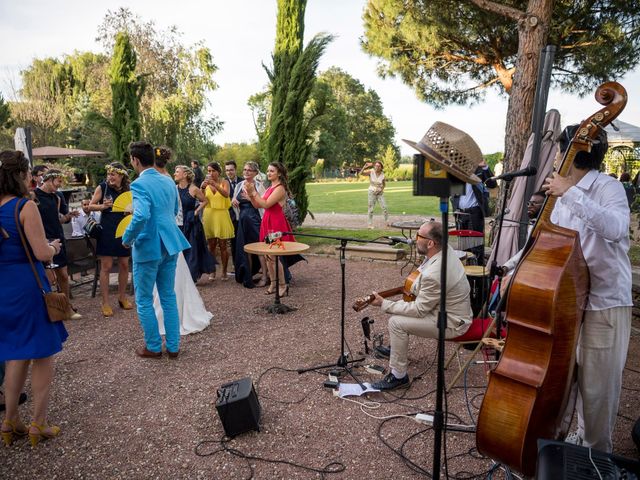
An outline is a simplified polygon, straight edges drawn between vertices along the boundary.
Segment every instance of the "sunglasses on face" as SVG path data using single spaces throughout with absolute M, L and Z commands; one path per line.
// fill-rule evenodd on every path
M 429 240 L 434 240 L 430 237 L 425 236 L 418 234 L 420 233 L 416 233 L 416 240 L 420 239 Z

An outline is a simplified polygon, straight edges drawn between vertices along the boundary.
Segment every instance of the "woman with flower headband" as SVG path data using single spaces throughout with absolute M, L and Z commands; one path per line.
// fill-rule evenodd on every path
M 60 291 L 70 297 L 70 285 L 67 267 L 68 261 L 66 253 L 65 236 L 62 224 L 69 223 L 71 219 L 79 215 L 78 210 L 70 211 L 63 194 L 59 190 L 64 184 L 65 176 L 62 171 L 55 169 L 48 169 L 42 178 L 42 182 L 33 192 L 35 201 L 38 206 L 47 239 L 60 239 L 62 249 L 52 260 L 47 271 L 49 279 L 52 284 L 57 283 Z M 81 314 L 75 313 L 71 319 L 81 319 Z
M 123 247 L 121 239 L 114 236 L 118 225 L 125 216 L 125 212 L 113 212 L 111 209 L 118 196 L 130 189 L 129 173 L 121 163 L 113 162 L 106 166 L 107 175 L 106 180 L 97 187 L 89 204 L 89 211 L 96 211 L 101 212 L 100 224 L 102 228 L 97 239 L 96 253 L 100 261 L 100 286 L 102 298 L 102 313 L 104 317 L 111 317 L 114 313 L 109 301 L 109 278 L 113 263 L 113 257 L 118 257 L 118 305 L 125 310 L 133 309 L 133 305 L 126 296 L 126 288 L 128 283 L 130 250 Z

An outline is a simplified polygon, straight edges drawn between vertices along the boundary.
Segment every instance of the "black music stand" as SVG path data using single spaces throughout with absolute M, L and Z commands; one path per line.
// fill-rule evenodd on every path
M 307 234 L 287 232 L 283 232 L 283 234 L 292 234 L 298 236 L 303 236 L 339 240 L 340 242 L 339 256 L 341 268 L 341 309 L 340 332 L 340 355 L 337 361 L 333 363 L 298 369 L 297 372 L 300 374 L 310 371 L 335 367 L 342 369 L 352 377 L 360 386 L 363 391 L 366 390 L 363 384 L 355 375 L 348 364 L 360 362 L 364 360 L 363 358 L 348 360 L 348 356 L 345 352 L 345 313 L 346 291 L 346 247 L 348 242 L 369 243 L 375 243 L 389 245 L 389 242 L 376 239 L 372 240 L 368 240 L 312 234 Z

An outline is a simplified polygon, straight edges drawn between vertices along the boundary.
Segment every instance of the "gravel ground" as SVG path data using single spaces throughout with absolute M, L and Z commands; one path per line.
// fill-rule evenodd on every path
M 17 442 L 10 448 L 0 448 L 0 479 L 56 478 L 215 479 L 244 479 L 253 474 L 256 479 L 321 478 L 320 474 L 285 464 L 247 460 L 222 452 L 202 457 L 195 452 L 199 443 L 201 456 L 219 450 L 223 429 L 215 409 L 216 390 L 225 383 L 249 376 L 256 387 L 262 410 L 261 431 L 242 434 L 226 445 L 249 456 L 292 462 L 318 469 L 339 461 L 345 470 L 325 478 L 421 478 L 385 442 L 429 473 L 432 468 L 433 431 L 407 417 L 381 418 L 432 410 L 435 403 L 435 341 L 412 338 L 409 373 L 414 381 L 411 388 L 395 395 L 372 394 L 357 401 L 342 401 L 322 386 L 326 376 L 313 372 L 298 375 L 297 368 L 335 362 L 340 354 L 340 266 L 337 258 L 308 255 L 308 264 L 296 264 L 290 296 L 282 300 L 298 310 L 284 315 L 270 315 L 262 308 L 274 299 L 264 295 L 265 289 L 246 290 L 233 281 L 205 283 L 198 287 L 208 308 L 214 315 L 211 326 L 202 332 L 184 337 L 179 359 L 140 359 L 133 353 L 143 338 L 135 314 L 118 309 L 111 320 L 99 316 L 99 298 L 91 299 L 86 286 L 77 288 L 75 303 L 85 318 L 67 324 L 70 335 L 63 352 L 57 356 L 57 371 L 52 393 L 50 420 L 63 428 L 61 436 L 31 449 L 25 439 Z M 387 317 L 374 308 L 356 314 L 349 306 L 355 298 L 373 290 L 401 285 L 400 264 L 349 260 L 346 265 L 347 287 L 346 339 L 355 356 L 362 350 L 361 318 L 366 314 L 375 319 L 374 332 L 386 332 Z M 631 458 L 637 455 L 630 437 L 631 420 L 637 418 L 637 391 L 640 378 L 637 322 L 635 322 L 614 444 L 617 453 Z M 449 476 L 486 473 L 492 462 L 476 454 L 474 434 L 448 432 L 445 437 Z M 468 389 L 456 388 L 446 397 L 451 423 L 469 423 L 477 414 L 486 382 L 484 366 L 472 366 L 467 377 Z M 366 381 L 378 379 L 356 368 L 357 376 Z M 23 408 L 23 419 L 28 420 L 30 401 Z

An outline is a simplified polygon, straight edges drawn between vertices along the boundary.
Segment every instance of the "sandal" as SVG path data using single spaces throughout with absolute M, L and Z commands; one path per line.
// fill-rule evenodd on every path
M 45 423 L 40 425 L 32 422 L 30 426 L 28 431 L 29 437 L 32 447 L 35 447 L 41 440 L 53 438 L 59 435 L 61 430 L 59 426 L 51 425 Z
M 28 435 L 28 430 L 26 426 L 16 421 L 12 421 L 5 419 L 2 423 L 0 430 L 1 435 L 4 442 L 6 446 L 10 446 L 13 442 L 15 437 L 22 437 Z

